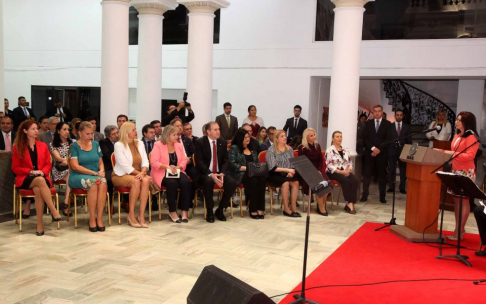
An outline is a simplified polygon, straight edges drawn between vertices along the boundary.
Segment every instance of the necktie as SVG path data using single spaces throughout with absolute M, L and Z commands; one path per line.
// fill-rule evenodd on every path
M 148 141 L 148 150 L 149 152 L 152 151 L 152 141 Z
M 294 122 L 294 128 L 297 129 L 298 119 L 296 118 Z
M 401 125 L 402 124 L 398 123 L 397 131 L 398 135 L 400 135 L 401 129 Z
M 10 137 L 8 133 L 6 133 L 6 140 L 5 147 L 5 151 L 11 151 L 11 142 Z
M 215 143 L 215 141 L 212 141 L 213 150 L 212 163 L 213 161 L 212 169 L 212 173 L 217 173 L 217 151 Z
M 29 115 L 26 108 L 25 107 L 23 108 L 25 116 L 28 116 Z
M 380 123 L 380 121 L 378 120 L 376 120 L 376 130 L 375 130 L 377 134 L 379 129 Z
M 230 118 L 231 117 L 227 116 L 226 117 L 228 128 L 230 128 Z
M 59 113 L 60 115 L 59 114 L 60 122 L 63 122 L 63 117 L 62 113 L 63 115 L 62 108 L 58 108 Z

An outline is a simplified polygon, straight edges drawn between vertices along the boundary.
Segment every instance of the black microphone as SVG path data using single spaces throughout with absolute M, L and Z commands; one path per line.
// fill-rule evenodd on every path
M 435 127 L 427 130 L 422 131 L 421 133 L 426 133 L 434 131 L 439 131 L 443 128 L 439 125 Z

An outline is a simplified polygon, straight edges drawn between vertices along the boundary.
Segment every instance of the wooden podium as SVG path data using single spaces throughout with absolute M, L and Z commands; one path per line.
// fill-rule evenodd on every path
M 405 225 L 395 225 L 391 226 L 391 232 L 410 242 L 424 242 L 423 232 L 425 228 L 433 223 L 438 214 L 440 201 L 441 181 L 436 175 L 431 173 L 436 167 L 449 159 L 451 155 L 425 147 L 419 146 L 413 155 L 409 156 L 411 145 L 406 144 L 404 147 L 399 159 L 407 163 L 407 193 L 406 202 Z M 437 220 L 434 224 L 425 230 L 425 242 L 435 242 L 438 238 L 437 228 L 438 223 Z

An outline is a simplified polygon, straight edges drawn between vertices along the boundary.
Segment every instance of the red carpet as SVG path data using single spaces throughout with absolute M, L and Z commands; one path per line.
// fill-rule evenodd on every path
M 383 225 L 374 223 L 366 223 L 358 230 L 328 258 L 311 273 L 306 281 L 306 288 L 323 285 L 337 285 L 370 283 L 383 281 L 446 278 L 471 279 L 486 279 L 486 258 L 475 256 L 474 251 L 462 249 L 461 254 L 468 255 L 472 268 L 466 266 L 456 260 L 434 259 L 438 254 L 438 249 L 420 243 L 409 243 L 390 233 L 388 227 L 377 232 L 373 230 Z M 382 284 L 370 286 L 336 287 L 330 287 L 305 291 L 307 298 L 320 303 L 467 303 L 486 303 L 486 282 L 476 286 L 471 282 L 449 281 L 433 281 L 431 282 L 413 282 Z M 474 234 L 466 234 L 462 245 L 477 250 L 479 243 L 479 236 Z M 289 303 L 294 300 L 291 293 L 279 303 Z M 456 250 L 446 246 L 443 254 L 455 254 Z M 301 284 L 293 290 L 300 290 Z

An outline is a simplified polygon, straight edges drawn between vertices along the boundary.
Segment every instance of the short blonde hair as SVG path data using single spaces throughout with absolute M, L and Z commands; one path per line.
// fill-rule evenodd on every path
M 276 154 L 280 154 L 280 150 L 278 148 L 278 139 L 283 132 L 283 134 L 287 133 L 283 130 L 276 130 L 274 136 L 274 145 L 276 152 Z M 285 145 L 285 151 L 287 151 L 289 150 L 289 146 L 287 145 Z
M 94 125 L 87 121 L 82 121 L 79 126 L 78 131 L 81 132 L 85 130 L 87 128 L 93 129 L 94 131 Z
M 308 143 L 307 138 L 310 132 L 312 132 L 316 133 L 314 129 L 312 128 L 308 128 L 304 130 L 302 137 L 302 143 L 301 143 L 304 148 L 309 149 L 309 147 Z M 315 140 L 314 144 L 318 143 Z
M 167 146 L 169 138 L 172 133 L 178 132 L 178 128 L 177 128 L 172 125 L 167 125 L 166 128 L 165 126 L 161 135 L 160 141 Z
M 128 137 L 128 133 L 132 132 L 136 127 L 136 125 L 132 122 L 126 121 L 128 122 L 123 123 L 119 131 L 120 138 L 119 142 L 123 143 L 125 147 L 128 145 L 129 138 Z M 135 139 L 134 143 L 137 145 L 138 141 Z

